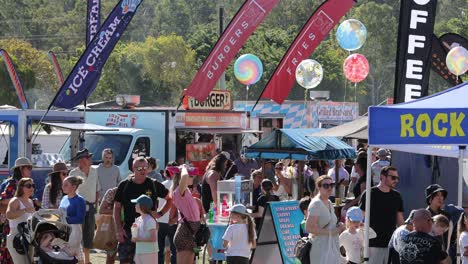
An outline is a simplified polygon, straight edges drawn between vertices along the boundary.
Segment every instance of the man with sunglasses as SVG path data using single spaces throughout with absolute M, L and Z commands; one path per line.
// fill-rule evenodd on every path
M 429 234 L 432 230 L 433 222 L 430 211 L 423 209 L 419 209 L 415 211 L 413 219 L 414 231 L 408 234 L 402 239 L 399 252 L 400 258 L 400 263 L 405 264 L 415 263 L 434 264 L 439 264 L 450 263 L 450 259 L 447 254 L 442 248 L 441 243 L 434 237 Z
M 135 253 L 135 243 L 131 241 L 131 227 L 136 218 L 140 215 L 135 212 L 135 204 L 130 201 L 137 198 L 143 194 L 149 196 L 153 201 L 153 206 L 151 214 L 154 218 L 158 219 L 167 213 L 170 209 L 172 205 L 172 199 L 167 188 L 163 184 L 148 177 L 147 178 L 148 168 L 148 161 L 143 157 L 138 157 L 133 162 L 133 174 L 119 183 L 115 196 L 113 213 L 116 226 L 118 245 L 119 260 L 121 264 L 128 263 L 132 263 Z M 160 211 L 156 211 L 158 207 L 158 197 L 166 200 L 166 203 Z M 121 215 L 123 209 L 123 219 Z
M 84 263 L 90 263 L 90 250 L 93 246 L 93 242 L 95 229 L 95 223 L 96 203 L 98 202 L 100 185 L 97 174 L 97 169 L 92 166 L 92 158 L 93 154 L 88 151 L 85 147 L 83 150 L 78 151 L 74 158 L 71 160 L 78 164 L 78 167 L 70 171 L 69 176 L 79 176 L 83 178 L 83 183 L 78 187 L 77 192 L 80 195 L 86 200 L 86 211 L 85 220 L 83 226 L 83 242 L 82 240 L 84 257 Z
M 370 227 L 376 232 L 377 237 L 369 241 L 369 264 L 387 264 L 388 254 L 388 245 L 391 237 L 395 229 L 404 223 L 403 212 L 403 201 L 399 192 L 394 189 L 399 181 L 399 177 L 397 169 L 392 166 L 387 166 L 382 168 L 380 175 L 380 181 L 378 185 L 371 188 Z M 364 215 L 365 207 L 365 203 L 367 190 L 362 194 L 359 205 Z

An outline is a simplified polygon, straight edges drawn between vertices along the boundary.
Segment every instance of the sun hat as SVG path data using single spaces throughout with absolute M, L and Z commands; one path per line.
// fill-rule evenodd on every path
M 12 169 L 25 166 L 33 166 L 33 165 L 29 159 L 25 157 L 20 157 L 15 160 L 15 164 L 12 168 Z
M 228 209 L 228 211 L 233 212 L 244 215 L 249 215 L 247 211 L 247 208 L 242 204 L 236 204 L 234 205 L 233 205 L 231 209 Z
M 132 203 L 134 203 L 145 206 L 149 208 L 152 208 L 153 206 L 153 202 L 151 198 L 149 196 L 145 195 L 140 195 L 138 198 L 134 199 L 131 200 Z
M 426 202 L 429 206 L 430 202 L 430 199 L 438 192 L 442 192 L 445 200 L 446 196 L 447 198 L 448 192 L 444 189 L 438 184 L 431 184 L 425 189 L 426 197 Z
M 347 210 L 346 217 L 350 219 L 351 221 L 356 222 L 362 222 L 363 218 L 362 212 L 360 208 L 356 206 L 353 206 Z
M 59 162 L 54 164 L 52 172 L 51 172 L 47 175 L 51 175 L 55 173 L 63 171 L 67 171 L 68 172 L 69 170 L 66 164 L 62 162 Z
M 83 149 L 77 152 L 77 154 L 71 159 L 74 160 L 78 160 L 85 157 L 89 157 L 93 156 L 93 153 L 90 153 L 88 149 L 86 148 Z

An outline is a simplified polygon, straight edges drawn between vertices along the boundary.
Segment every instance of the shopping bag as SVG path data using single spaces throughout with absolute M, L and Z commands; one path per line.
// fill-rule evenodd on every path
M 117 246 L 118 242 L 116 236 L 115 226 L 113 220 L 113 215 L 99 215 L 96 221 L 97 228 L 95 232 L 93 243 L 93 248 L 109 251 L 115 250 Z

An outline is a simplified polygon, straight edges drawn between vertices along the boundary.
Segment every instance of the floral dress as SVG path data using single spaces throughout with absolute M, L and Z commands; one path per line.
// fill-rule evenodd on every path
M 7 241 L 7 236 L 10 232 L 10 228 L 8 222 L 5 217 L 2 216 L 0 223 L 0 264 L 13 264 L 12 260 L 6 245 Z M 2 186 L 0 196 L 0 200 L 7 200 L 13 198 L 17 188 L 16 180 L 10 178 L 3 183 Z

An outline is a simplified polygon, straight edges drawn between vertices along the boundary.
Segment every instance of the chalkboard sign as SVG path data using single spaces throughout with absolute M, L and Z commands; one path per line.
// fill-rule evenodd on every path
M 286 201 L 282 202 L 270 202 L 265 210 L 263 220 L 258 234 L 257 247 L 253 254 L 251 263 L 255 264 L 266 263 L 277 264 L 281 258 L 283 264 L 291 264 L 295 263 L 294 248 L 296 243 L 300 237 L 300 224 L 304 217 L 299 208 L 299 201 Z

